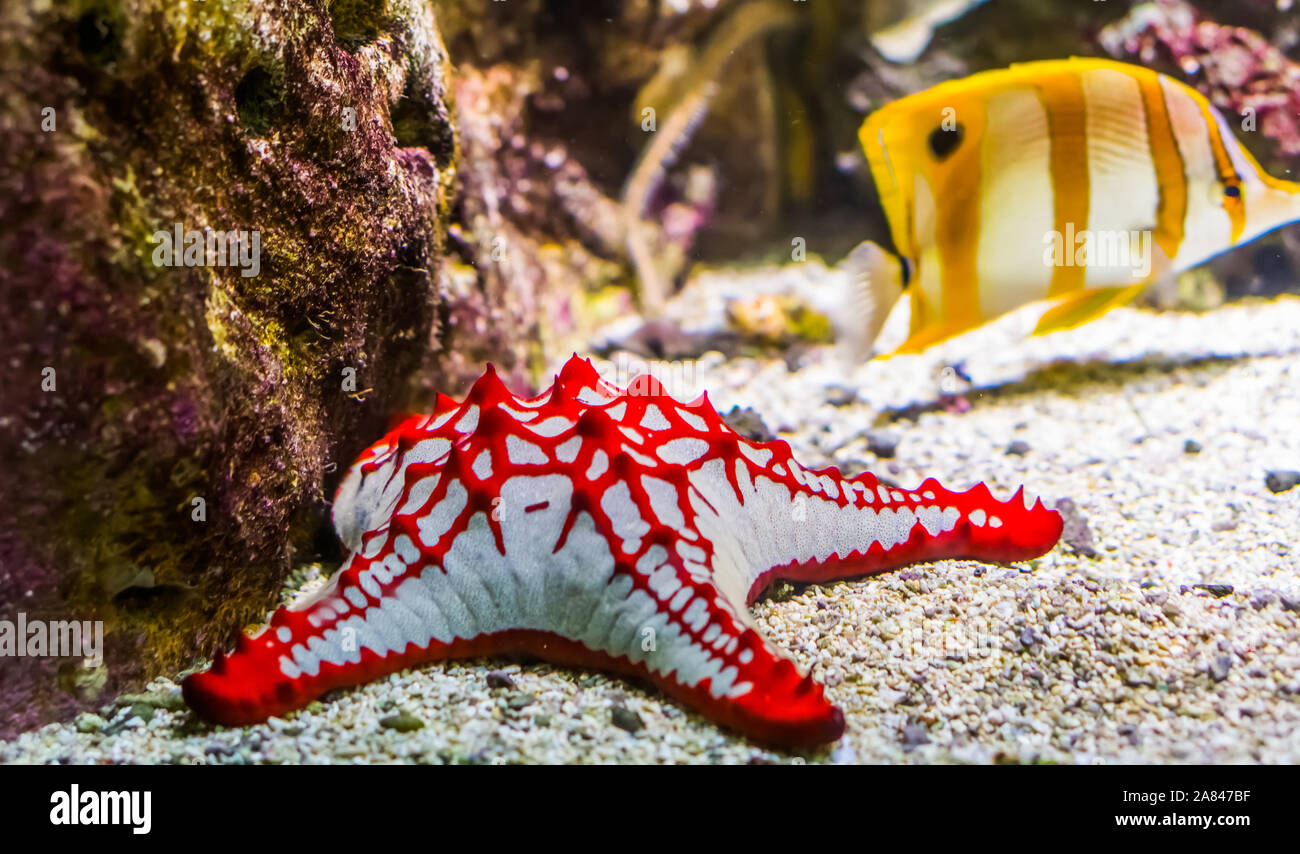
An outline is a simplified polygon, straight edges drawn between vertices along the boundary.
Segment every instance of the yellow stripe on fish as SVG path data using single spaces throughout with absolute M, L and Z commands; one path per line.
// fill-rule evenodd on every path
M 886 105 L 868 117 L 858 132 L 889 224 L 893 252 L 867 240 L 848 257 L 853 293 L 846 332 L 859 351 L 869 350 L 895 301 L 905 292 L 911 296 L 911 333 L 898 352 L 914 352 L 1035 301 L 1054 300 L 1035 333 L 1076 326 L 1136 297 L 1154 279 L 1183 270 L 1300 217 L 1300 185 L 1270 177 L 1239 143 L 1221 114 L 1196 90 L 1151 70 L 1108 60 L 1074 58 L 1021 64 L 945 83 Z

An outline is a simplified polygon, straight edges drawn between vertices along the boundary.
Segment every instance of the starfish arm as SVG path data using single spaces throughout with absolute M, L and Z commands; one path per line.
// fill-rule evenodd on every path
M 883 571 L 919 561 L 949 558 L 968 558 L 1005 563 L 1038 557 L 1054 547 L 1064 526 L 1061 516 L 1021 490 L 1008 501 L 998 501 L 982 483 L 963 493 L 954 492 L 929 478 L 913 491 L 884 484 L 868 472 L 849 479 L 833 468 L 806 470 L 794 458 L 786 442 L 753 443 L 738 436 L 722 420 L 705 396 L 690 404 L 677 406 L 670 429 L 646 437 L 647 450 L 684 468 L 689 481 L 690 518 L 723 559 L 720 574 L 751 603 L 775 578 L 803 581 L 829 581 Z
M 953 492 L 930 478 L 912 491 L 882 484 L 870 472 L 846 479 L 833 469 L 806 471 L 791 457 L 784 442 L 746 448 L 728 464 L 713 459 L 692 472 L 693 496 L 702 532 L 739 567 L 750 603 L 775 579 L 809 582 L 825 582 L 884 571 L 917 562 L 949 558 L 966 558 L 1002 563 L 1031 559 L 1049 551 L 1059 539 L 1063 524 L 1061 516 L 1021 490 L 1005 502 L 997 500 L 982 482 L 966 492 Z

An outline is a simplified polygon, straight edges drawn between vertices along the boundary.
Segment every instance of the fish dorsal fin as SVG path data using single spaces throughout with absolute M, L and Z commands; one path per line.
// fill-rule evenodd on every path
M 844 357 L 851 362 L 860 362 L 872 355 L 873 345 L 892 309 L 903 292 L 902 267 L 900 259 L 871 241 L 864 241 L 852 251 L 841 266 L 848 279 L 846 300 L 842 314 L 834 319 Z

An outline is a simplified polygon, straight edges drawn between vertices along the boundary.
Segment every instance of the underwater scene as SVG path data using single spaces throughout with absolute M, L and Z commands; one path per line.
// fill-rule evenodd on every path
M 1300 7 L 1278 0 L 29 0 L 0 8 L 0 764 L 32 765 L 285 764 L 849 764 L 1287 765 L 1300 761 L 1300 215 Z M 43 808 L 53 825 L 106 822 L 75 790 Z

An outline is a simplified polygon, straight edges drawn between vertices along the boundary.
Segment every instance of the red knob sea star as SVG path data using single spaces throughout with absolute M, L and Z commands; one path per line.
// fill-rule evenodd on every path
M 782 440 L 756 444 L 741 438 L 723 422 L 704 395 L 690 404 L 677 403 L 654 378 L 640 377 L 626 392 L 602 382 L 591 363 L 574 356 L 545 394 L 527 400 L 514 397 L 489 368 L 461 403 L 441 395 L 434 414 L 409 419 L 364 453 L 341 484 L 334 505 L 335 528 L 352 553 L 324 588 L 308 600 L 275 612 L 268 629 L 183 682 L 184 699 L 204 718 L 226 724 L 248 724 L 298 708 L 332 688 L 350 686 L 405 668 L 452 657 L 524 653 L 562 664 L 601 668 L 646 678 L 670 695 L 741 732 L 774 744 L 809 745 L 833 741 L 843 733 L 844 718 L 815 682 L 755 632 L 747 607 L 772 580 L 825 581 L 885 570 L 916 561 L 960 556 L 1008 563 L 1041 555 L 1055 544 L 1063 527 L 1059 514 L 1018 495 L 1001 503 L 981 484 L 965 493 L 952 493 L 930 478 L 913 491 L 882 485 L 870 473 L 847 479 L 834 469 L 804 470 Z

